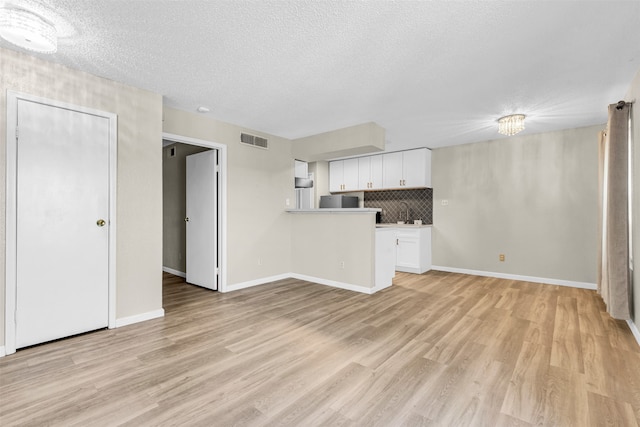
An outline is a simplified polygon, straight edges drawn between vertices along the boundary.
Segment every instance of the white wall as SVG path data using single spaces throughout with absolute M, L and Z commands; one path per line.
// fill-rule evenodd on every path
M 434 192 L 433 265 L 438 266 L 595 284 L 596 280 L 598 193 L 597 178 L 597 132 L 603 129 L 602 125 L 533 135 L 519 136 L 433 150 L 432 177 Z M 506 254 L 505 262 L 499 262 L 499 254 Z M 442 206 L 442 199 L 448 200 L 448 205 Z
M 120 319 L 155 312 L 162 308 L 162 166 L 160 142 L 161 138 L 162 99 L 159 95 L 87 74 L 8 49 L 0 48 L 0 179 L 0 249 L 0 289 L 5 290 L 5 221 L 6 197 L 4 189 L 6 184 L 6 91 L 11 90 L 117 114 L 118 118 L 117 220 L 116 293 L 116 318 Z M 4 291 L 0 291 L 0 345 L 4 345 Z

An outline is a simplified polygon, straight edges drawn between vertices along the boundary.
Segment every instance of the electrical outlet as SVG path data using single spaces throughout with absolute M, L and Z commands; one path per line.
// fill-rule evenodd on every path
M 286 206 L 290 206 L 290 199 L 288 198 L 285 199 L 285 204 Z
M 503 254 L 499 254 L 499 261 L 504 262 L 505 260 L 505 255 Z
M 446 199 L 442 199 L 441 201 L 441 205 L 443 206 L 447 206 L 449 203 L 450 202 Z

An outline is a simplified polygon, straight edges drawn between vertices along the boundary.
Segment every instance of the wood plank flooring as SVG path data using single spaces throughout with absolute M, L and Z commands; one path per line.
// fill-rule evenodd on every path
M 0 426 L 65 426 L 461 426 L 638 426 L 640 422 L 640 350 L 625 322 L 610 319 L 595 291 L 430 271 L 422 275 L 398 273 L 392 287 L 370 296 L 291 279 L 223 295 L 186 284 L 176 276 L 164 274 L 164 305 L 167 317 L 112 330 L 103 330 L 26 349 L 0 359 Z

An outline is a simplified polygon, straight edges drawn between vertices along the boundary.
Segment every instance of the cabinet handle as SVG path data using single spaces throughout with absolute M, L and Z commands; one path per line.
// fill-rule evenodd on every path
M 396 239 L 396 244 L 398 247 L 399 243 L 399 239 Z

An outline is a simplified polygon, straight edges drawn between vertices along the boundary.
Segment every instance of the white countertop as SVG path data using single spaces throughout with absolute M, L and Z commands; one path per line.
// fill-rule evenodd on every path
M 432 227 L 432 224 L 423 224 L 419 225 L 415 224 L 407 224 L 387 223 L 383 223 L 381 224 L 376 224 L 376 228 L 423 228 Z
M 374 213 L 379 212 L 383 209 L 377 208 L 324 208 L 320 209 L 286 209 L 285 211 L 289 213 L 306 214 L 316 214 L 318 213 L 323 214 L 332 213 L 349 214 Z

